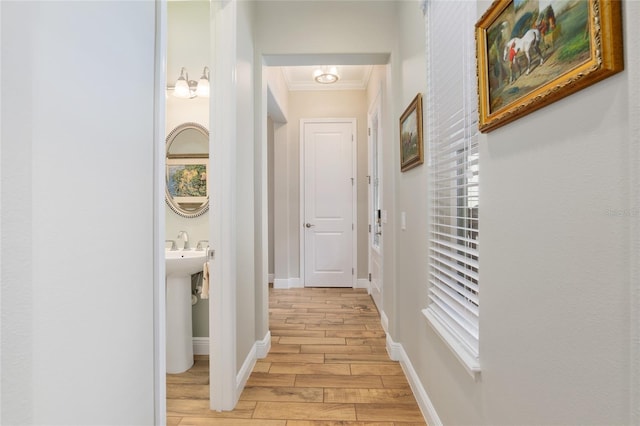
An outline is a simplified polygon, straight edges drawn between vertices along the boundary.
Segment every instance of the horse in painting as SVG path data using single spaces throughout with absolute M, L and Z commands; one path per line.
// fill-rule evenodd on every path
M 503 61 L 508 61 L 511 65 L 511 72 L 510 83 L 515 80 L 514 68 L 520 71 L 520 67 L 517 59 L 519 52 L 524 52 L 527 60 L 527 65 L 526 74 L 530 74 L 531 60 L 531 52 L 532 48 L 540 57 L 540 65 L 542 65 L 544 59 L 540 50 L 539 45 L 541 39 L 541 35 L 538 29 L 533 28 L 527 31 L 522 38 L 515 37 L 509 40 L 505 45 L 503 55 Z

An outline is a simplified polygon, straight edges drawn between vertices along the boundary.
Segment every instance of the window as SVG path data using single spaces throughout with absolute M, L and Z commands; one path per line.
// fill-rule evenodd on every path
M 473 376 L 480 372 L 479 357 L 479 233 L 478 220 L 479 198 L 479 164 L 477 118 L 477 101 L 474 40 L 475 2 L 455 2 L 431 1 L 426 4 L 427 53 L 429 92 L 427 98 L 427 116 L 429 132 L 427 136 L 430 184 L 429 199 L 430 206 L 429 255 L 429 285 L 427 307 L 423 312 L 429 323 L 448 345 Z

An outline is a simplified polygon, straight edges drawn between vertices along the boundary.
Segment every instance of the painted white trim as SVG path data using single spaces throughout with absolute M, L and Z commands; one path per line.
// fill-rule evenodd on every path
M 358 142 L 357 123 L 357 119 L 353 117 L 352 122 L 352 177 L 353 181 L 352 188 L 352 224 L 353 228 L 352 239 L 352 266 L 353 270 L 352 281 L 352 286 L 356 286 L 358 271 L 358 254 L 357 250 L 358 232 L 358 192 L 357 190 L 358 186 L 357 181 L 358 159 L 357 148 Z
M 254 343 L 236 377 L 235 392 L 235 400 L 238 401 L 249 377 L 255 366 L 257 359 L 266 357 L 271 345 L 271 336 L 269 331 L 264 338 L 255 342 Z
M 295 80 L 290 67 L 282 67 L 282 73 L 283 77 L 289 91 L 323 91 L 330 90 L 334 91 L 347 90 L 366 90 L 373 69 L 373 65 L 359 65 L 363 68 L 361 78 L 348 80 L 342 77 L 334 84 L 327 85 L 319 84 L 315 81 L 306 79 L 304 80 Z M 316 67 L 314 66 L 308 66 L 309 76 L 312 74 Z
M 213 172 L 209 176 L 213 205 L 209 213 L 211 247 L 216 253 L 215 259 L 210 260 L 211 286 L 209 319 L 210 341 L 210 408 L 217 411 L 233 409 L 237 403 L 236 386 L 236 353 L 237 349 L 236 336 L 236 216 L 235 212 L 236 172 L 236 151 L 235 147 L 237 118 L 237 85 L 235 80 L 237 33 L 237 0 L 215 0 L 210 2 L 211 12 L 211 44 L 212 92 L 217 94 L 210 98 L 210 123 L 216 123 L 210 134 L 210 158 Z
M 388 353 L 392 360 L 399 361 L 402 369 L 409 383 L 411 389 L 419 406 L 426 423 L 431 426 L 442 426 L 443 424 L 436 411 L 409 358 L 402 345 L 393 341 L 388 333 L 386 339 Z
M 274 289 L 282 289 L 299 288 L 303 288 L 302 281 L 300 278 L 298 278 L 280 279 L 276 278 L 273 282 L 274 286 Z
M 194 355 L 210 355 L 210 341 L 209 337 L 193 337 L 192 340 L 193 347 L 193 351 Z
M 389 320 L 385 312 L 384 311 L 380 311 L 381 319 L 381 324 L 383 328 L 383 329 L 387 334 L 389 331 Z
M 464 367 L 470 376 L 477 382 L 481 373 L 479 358 L 472 353 L 444 320 L 442 320 L 436 312 L 429 308 L 421 310 L 427 321 L 427 322 L 446 345 L 454 354 L 456 358 Z
M 277 279 L 277 278 L 273 280 L 273 285 L 274 289 L 288 289 L 289 287 L 289 280 L 287 279 Z
M 238 400 L 255 365 L 257 360 L 256 353 L 256 344 L 254 343 L 246 358 L 236 376 L 236 381 L 234 393 L 235 395 L 235 399 Z
M 271 346 L 271 334 L 268 330 L 265 336 L 262 340 L 256 342 L 256 357 L 260 359 L 265 358 L 268 354 L 270 350 Z
M 378 280 L 380 292 L 378 309 L 381 310 L 384 305 L 384 274 L 383 235 L 380 234 L 378 247 L 374 246 L 375 218 L 373 198 L 373 150 L 372 125 L 373 117 L 377 117 L 377 127 L 375 131 L 379 142 L 382 135 L 382 95 L 383 91 L 382 82 L 380 82 L 375 97 L 370 106 L 367 115 L 367 129 L 368 127 L 367 142 L 368 151 L 367 160 L 367 169 L 369 181 L 367 187 L 367 219 L 369 227 L 367 242 L 368 242 L 367 252 L 369 277 L 371 278 L 371 265 L 373 264 L 374 252 L 379 259 L 380 267 Z M 376 151 L 378 167 L 377 171 L 379 204 L 381 208 L 383 204 L 383 191 L 382 144 L 378 142 Z M 369 294 L 372 294 L 371 287 L 371 282 L 369 282 Z M 388 331 L 387 327 L 384 331 Z
M 368 280 L 368 279 L 359 278 L 356 282 L 355 288 L 360 288 L 367 289 L 369 295 L 371 293 L 370 284 Z
M 269 233 L 269 168 L 268 153 L 269 149 L 268 136 L 268 88 L 267 75 L 263 71 L 262 61 L 253 61 L 252 77 L 254 82 L 254 119 L 255 123 L 254 142 L 254 171 L 255 201 L 254 210 L 255 232 L 258 237 L 255 241 L 254 254 L 256 261 L 255 278 L 255 321 L 256 333 L 264 332 L 269 334 L 269 285 L 275 277 L 275 257 L 273 252 L 274 268 L 270 274 L 269 261 L 270 254 Z M 275 233 L 274 236 L 273 246 L 275 251 Z M 275 129 L 273 143 L 275 144 Z
M 166 424 L 166 281 L 164 248 L 165 234 L 165 162 L 166 154 L 165 150 L 166 82 L 167 44 L 167 0 L 156 1 L 155 12 L 156 30 L 155 34 L 156 44 L 154 71 L 155 78 L 154 85 L 154 166 L 153 189 L 154 198 L 153 221 L 154 247 L 153 292 L 154 366 L 154 424 Z
M 402 348 L 401 344 L 394 342 L 391 337 L 389 333 L 386 333 L 386 346 L 387 352 L 392 361 L 401 361 L 401 353 L 400 351 Z
M 353 225 L 352 252 L 352 264 L 353 272 L 351 286 L 356 288 L 356 278 L 358 273 L 357 266 L 357 232 L 358 228 L 357 217 L 357 145 L 358 138 L 357 131 L 357 118 L 315 118 L 313 119 L 300 119 L 299 128 L 299 137 L 298 141 L 299 145 L 299 212 L 300 224 L 302 227 L 305 216 L 305 180 L 304 158 L 305 153 L 304 146 L 304 125 L 310 123 L 351 123 L 353 135 L 352 146 L 352 176 L 354 180 L 352 187 L 352 221 Z M 305 287 L 305 251 L 304 242 L 305 232 L 299 232 L 299 266 L 301 286 Z

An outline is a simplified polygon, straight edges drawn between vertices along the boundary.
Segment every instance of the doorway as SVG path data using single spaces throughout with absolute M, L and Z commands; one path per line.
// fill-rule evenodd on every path
M 301 233 L 301 275 L 304 287 L 353 287 L 356 276 L 354 262 L 356 255 L 355 235 L 356 225 L 355 207 L 356 193 L 356 119 L 303 119 L 300 126 L 301 148 L 301 214 L 303 231 Z

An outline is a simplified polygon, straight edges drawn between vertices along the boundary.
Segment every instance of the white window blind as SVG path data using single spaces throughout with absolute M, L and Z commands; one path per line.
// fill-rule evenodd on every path
M 451 348 L 472 375 L 479 373 L 479 278 L 478 217 L 479 197 L 478 186 L 479 170 L 474 28 L 476 13 L 476 2 L 431 0 L 425 4 L 425 14 L 427 38 L 427 78 L 429 86 L 427 95 L 428 157 L 430 172 L 430 226 L 428 259 L 429 267 L 429 284 L 427 308 L 423 312 L 435 330 Z

